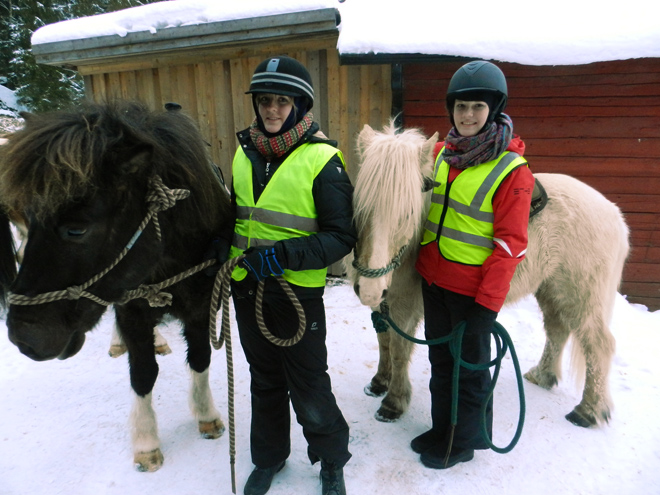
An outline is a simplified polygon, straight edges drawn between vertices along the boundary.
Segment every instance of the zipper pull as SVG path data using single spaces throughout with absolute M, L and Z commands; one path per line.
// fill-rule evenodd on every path
M 265 170 L 266 176 L 267 177 L 269 176 L 269 172 L 270 162 L 268 162 L 267 161 Z

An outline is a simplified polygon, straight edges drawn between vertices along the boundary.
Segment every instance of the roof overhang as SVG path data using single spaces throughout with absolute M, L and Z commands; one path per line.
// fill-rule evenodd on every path
M 179 56 L 190 55 L 201 49 L 210 49 L 216 47 L 244 46 L 254 43 L 292 39 L 307 37 L 316 38 L 327 36 L 337 37 L 340 20 L 339 11 L 334 8 L 283 14 L 168 28 L 152 33 L 147 31 L 130 33 L 123 37 L 116 35 L 39 44 L 33 46 L 32 51 L 38 63 L 75 68 L 80 66 L 151 56 L 160 56 L 170 53 L 175 53 Z

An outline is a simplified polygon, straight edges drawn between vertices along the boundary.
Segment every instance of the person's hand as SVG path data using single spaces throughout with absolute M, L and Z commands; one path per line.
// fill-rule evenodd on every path
M 269 247 L 249 248 L 244 252 L 245 257 L 239 264 L 246 269 L 249 275 L 253 277 L 256 281 L 260 281 L 272 275 L 279 276 L 283 274 L 283 269 L 282 265 L 276 256 L 274 246 Z
M 215 259 L 216 263 L 206 268 L 203 272 L 208 276 L 215 276 L 219 269 L 228 259 L 230 248 L 230 242 L 224 239 L 217 238 L 212 240 L 204 256 L 203 260 L 206 261 L 211 259 Z
M 475 302 L 474 306 L 470 310 L 466 318 L 465 335 L 477 335 L 490 334 L 498 313 L 483 306 Z

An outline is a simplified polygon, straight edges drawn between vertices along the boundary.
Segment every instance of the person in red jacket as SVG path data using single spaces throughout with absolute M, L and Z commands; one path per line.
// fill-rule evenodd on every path
M 524 257 L 527 245 L 527 230 L 534 179 L 523 156 L 524 144 L 514 133 L 511 118 L 503 113 L 508 95 L 505 76 L 497 66 L 484 60 L 466 63 L 454 75 L 449 84 L 446 101 L 452 127 L 436 159 L 435 176 L 436 184 L 416 268 L 422 276 L 426 339 L 448 336 L 460 322 L 466 322 L 461 358 L 470 363 L 488 363 L 491 358 L 491 329 L 507 295 L 516 266 Z M 457 424 L 451 427 L 452 376 L 454 361 L 447 344 L 429 346 L 432 428 L 412 440 L 411 447 L 427 468 L 444 469 L 473 459 L 475 449 L 489 448 L 481 433 L 481 407 L 486 399 L 491 377 L 489 370 L 460 369 Z M 486 429 L 492 439 L 492 397 L 486 408 Z

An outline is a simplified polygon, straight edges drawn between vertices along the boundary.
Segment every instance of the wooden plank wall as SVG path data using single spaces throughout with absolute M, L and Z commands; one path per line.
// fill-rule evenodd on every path
M 316 95 L 312 111 L 322 130 L 330 139 L 336 140 L 346 159 L 349 175 L 354 176 L 357 160 L 355 149 L 356 136 L 365 124 L 380 128 L 389 120 L 391 104 L 390 65 L 340 66 L 338 54 L 335 49 L 321 49 L 312 51 L 279 51 L 275 53 L 265 52 L 255 56 L 217 60 L 191 61 L 187 64 L 170 65 L 142 68 L 113 64 L 112 71 L 104 72 L 102 64 L 95 68 L 96 72 L 85 74 L 86 91 L 89 98 L 98 101 L 117 97 L 142 100 L 152 108 L 162 108 L 166 102 L 176 102 L 182 105 L 184 111 L 197 120 L 204 138 L 210 143 L 213 160 L 222 168 L 225 177 L 229 178 L 232 159 L 236 148 L 236 132 L 248 126 L 254 117 L 250 96 L 246 94 L 254 68 L 266 57 L 284 53 L 301 61 L 311 73 Z
M 88 66 L 79 68 L 84 75 L 87 97 L 96 101 L 117 98 L 142 100 L 151 108 L 158 109 L 168 102 L 176 102 L 198 122 L 204 139 L 209 143 L 213 161 L 220 166 L 228 183 L 231 179 L 231 164 L 237 146 L 236 132 L 246 128 L 255 117 L 250 96 L 245 94 L 256 66 L 266 57 L 284 53 L 302 62 L 310 72 L 315 90 L 315 102 L 312 112 L 327 137 L 336 140 L 344 155 L 349 175 L 354 183 L 357 165 L 356 137 L 366 123 L 378 129 L 388 122 L 391 110 L 391 65 L 341 66 L 333 37 L 332 48 L 309 50 L 286 50 L 280 45 L 271 44 L 269 50 L 222 49 L 220 57 L 207 52 L 197 58 L 181 62 L 181 57 L 163 58 L 167 63 L 160 65 L 159 60 L 153 58 Z M 339 262 L 328 268 L 331 275 L 343 276 L 343 265 Z
M 632 251 L 625 268 L 621 293 L 626 294 L 629 301 L 643 304 L 654 310 L 660 309 L 660 155 L 660 58 L 595 63 L 586 65 L 542 67 L 497 63 L 507 76 L 510 97 L 507 112 L 514 120 L 514 132 L 522 136 L 527 146 L 525 154 L 534 172 L 551 172 L 571 175 L 593 186 L 621 208 L 631 230 Z M 404 65 L 404 125 L 420 127 L 429 135 L 438 130 L 443 134 L 450 130 L 444 100 L 449 79 L 464 62 L 434 62 Z

